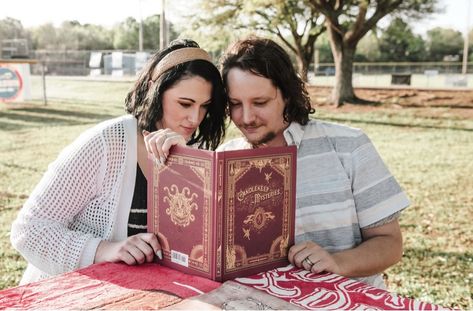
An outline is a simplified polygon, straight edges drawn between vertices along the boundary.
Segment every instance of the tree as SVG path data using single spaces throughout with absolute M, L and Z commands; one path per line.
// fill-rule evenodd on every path
M 115 49 L 128 50 L 134 50 L 138 49 L 139 45 L 139 24 L 134 17 L 129 17 L 125 20 L 114 27 L 114 36 L 113 45 Z
M 47 23 L 42 25 L 41 25 L 31 29 L 32 34 L 33 48 L 34 50 L 43 49 L 47 49 L 54 50 L 58 48 L 60 43 L 56 29 L 52 23 Z
M 82 25 L 77 21 L 64 21 L 57 30 L 58 40 L 61 46 L 57 48 L 72 50 L 104 50 L 113 48 L 112 31 L 105 29 L 103 26 L 87 24 Z
M 159 49 L 160 35 L 160 15 L 153 15 L 146 18 L 143 22 L 143 49 L 154 50 Z M 178 35 L 174 29 L 172 24 L 169 24 L 168 34 L 169 36 L 169 41 L 176 39 Z
M 420 61 L 424 60 L 426 53 L 425 43 L 421 36 L 414 34 L 408 24 L 399 18 L 395 18 L 388 27 L 382 34 L 380 40 L 379 47 L 381 55 L 379 60 L 386 61 L 395 61 L 399 62 L 408 61 Z
M 436 61 L 442 61 L 447 56 L 456 56 L 460 60 L 463 53 L 463 48 L 464 40 L 461 32 L 452 29 L 436 27 L 437 28 L 432 29 L 427 32 L 427 45 L 430 59 Z
M 357 47 L 357 51 L 354 58 L 355 61 L 375 62 L 380 60 L 380 46 L 379 48 L 380 43 L 375 30 L 374 29 L 371 31 L 361 39 Z
M 338 106 L 344 102 L 359 103 L 364 103 L 365 101 L 358 98 L 354 93 L 352 82 L 353 70 L 353 62 L 358 42 L 372 29 L 373 29 L 382 18 L 390 14 L 402 14 L 408 18 L 419 18 L 422 14 L 429 13 L 434 11 L 437 0 L 328 0 L 308 0 L 313 8 L 325 16 L 327 30 L 334 59 L 336 69 L 335 78 L 335 85 L 332 92 L 331 101 Z
M 325 31 L 323 20 L 318 12 L 308 5 L 306 1 L 300 0 L 256 0 L 252 1 L 236 0 L 208 0 L 201 2 L 201 9 L 205 12 L 204 17 L 198 18 L 195 22 L 198 26 L 193 26 L 201 31 L 202 26 L 209 26 L 214 29 L 219 28 L 223 25 L 232 27 L 234 29 L 252 29 L 257 32 L 268 33 L 278 38 L 289 49 L 295 54 L 301 77 L 306 81 L 309 65 L 314 56 L 315 42 L 318 36 Z
M 0 42 L 2 41 L 1 40 L 10 39 L 23 39 L 28 37 L 27 31 L 23 28 L 22 22 L 18 20 L 13 18 L 7 17 L 5 19 L 1 19 L 0 21 Z
M 21 21 L 9 17 L 4 18 L 6 19 L 0 19 L 0 48 L 2 45 L 2 41 L 10 39 L 27 39 L 29 47 L 31 48 L 31 37 L 29 32 L 23 28 Z
M 327 35 L 325 31 L 318 39 L 316 43 L 316 48 L 318 51 L 318 59 L 320 63 L 332 63 L 333 61 L 333 56 L 330 50 L 330 44 Z

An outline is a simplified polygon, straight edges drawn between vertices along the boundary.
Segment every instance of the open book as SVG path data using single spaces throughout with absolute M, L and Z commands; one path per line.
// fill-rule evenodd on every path
M 288 264 L 287 253 L 294 240 L 296 170 L 296 146 L 274 147 L 218 152 L 195 149 L 181 146 L 173 146 L 165 164 L 159 167 L 150 161 L 153 179 L 148 181 L 148 232 L 157 233 L 163 250 L 162 264 L 184 272 L 202 276 L 219 281 L 250 275 Z

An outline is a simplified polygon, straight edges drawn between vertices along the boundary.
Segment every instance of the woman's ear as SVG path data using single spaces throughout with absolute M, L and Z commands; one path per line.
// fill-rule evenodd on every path
M 148 90 L 152 87 L 153 82 L 154 81 L 150 80 L 149 79 L 148 84 L 147 86 Z

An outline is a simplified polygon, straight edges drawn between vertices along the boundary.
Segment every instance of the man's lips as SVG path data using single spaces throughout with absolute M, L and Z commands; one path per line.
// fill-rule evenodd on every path
M 257 126 L 243 126 L 243 129 L 248 133 L 254 133 L 258 131 L 259 127 Z

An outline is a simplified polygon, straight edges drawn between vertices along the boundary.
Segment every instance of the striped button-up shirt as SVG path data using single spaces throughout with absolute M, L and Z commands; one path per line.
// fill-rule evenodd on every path
M 361 229 L 372 226 L 391 218 L 409 205 L 409 200 L 382 160 L 371 141 L 361 130 L 333 123 L 311 120 L 306 126 L 293 122 L 283 133 L 288 145 L 296 145 L 298 150 L 297 155 L 296 216 L 295 227 L 296 243 L 308 240 L 313 241 L 330 252 L 334 252 L 354 248 L 362 242 Z M 220 146 L 218 150 L 229 150 L 251 148 L 250 144 L 243 138 L 236 138 Z M 385 287 L 380 275 L 360 279 L 377 287 Z

